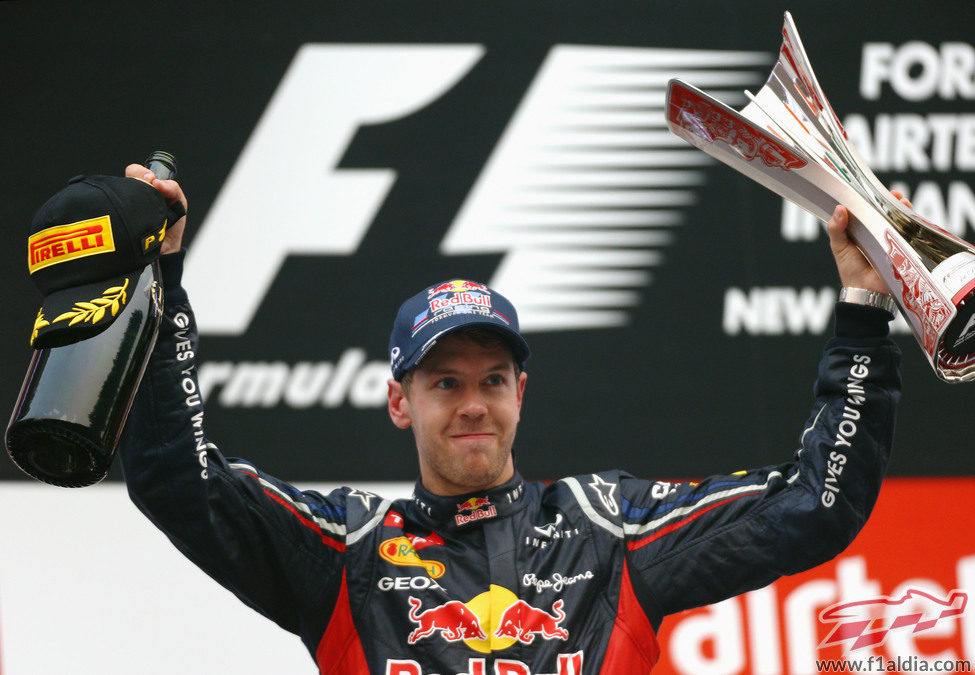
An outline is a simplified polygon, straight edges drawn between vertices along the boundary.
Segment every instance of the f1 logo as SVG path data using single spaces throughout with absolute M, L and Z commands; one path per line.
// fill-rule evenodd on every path
M 226 181 L 194 241 L 186 268 L 186 286 L 192 290 L 201 332 L 232 335 L 243 334 L 288 253 L 348 255 L 356 250 L 396 177 L 390 169 L 336 170 L 343 153 L 361 125 L 381 123 L 407 115 L 433 102 L 468 72 L 484 51 L 480 46 L 368 46 L 305 44 L 299 51 Z M 242 236 L 242 225 L 254 222 L 255 236 Z
M 660 250 L 672 240 L 669 229 L 682 223 L 684 209 L 694 202 L 710 158 L 668 133 L 661 110 L 667 79 L 692 70 L 696 81 L 733 90 L 758 83 L 773 57 L 766 53 L 556 45 L 550 52 L 440 245 L 441 255 L 505 254 L 490 282 L 518 306 L 522 331 L 622 326 L 650 280 L 650 268 L 662 260 Z M 397 178 L 392 168 L 337 169 L 360 126 L 393 121 L 422 109 L 445 94 L 473 68 L 486 51 L 479 45 L 305 45 L 301 47 L 193 241 L 185 277 L 197 308 L 201 333 L 232 335 L 244 333 L 288 254 L 353 255 Z M 244 226 L 252 227 L 257 236 L 244 234 Z

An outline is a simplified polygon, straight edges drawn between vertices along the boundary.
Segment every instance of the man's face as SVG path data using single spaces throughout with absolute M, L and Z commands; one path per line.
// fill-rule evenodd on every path
M 449 495 L 484 490 L 505 483 L 514 473 L 512 450 L 527 375 L 517 374 L 511 353 L 503 344 L 484 346 L 464 335 L 450 335 L 440 341 L 413 372 L 407 393 L 402 384 L 393 380 L 389 381 L 389 413 L 395 425 L 404 429 L 412 426 L 417 446 L 422 484 L 434 494 Z

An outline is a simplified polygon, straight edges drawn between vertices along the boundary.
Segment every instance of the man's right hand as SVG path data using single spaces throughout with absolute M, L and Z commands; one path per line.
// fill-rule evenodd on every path
M 168 202 L 180 201 L 185 209 L 187 208 L 187 200 L 179 184 L 173 180 L 160 180 L 147 168 L 139 164 L 129 164 L 125 170 L 125 176 L 138 179 L 148 183 L 161 192 Z M 181 247 L 181 241 L 186 222 L 186 215 L 168 227 L 161 248 L 162 255 L 178 252 Z

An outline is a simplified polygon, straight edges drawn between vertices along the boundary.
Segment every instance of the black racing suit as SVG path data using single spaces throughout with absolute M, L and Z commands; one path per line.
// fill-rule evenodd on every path
M 792 462 L 680 484 L 640 480 L 618 470 L 571 477 L 547 485 L 518 477 L 493 490 L 455 497 L 436 497 L 417 483 L 413 499 L 392 501 L 348 487 L 329 492 L 300 491 L 241 460 L 225 458 L 204 436 L 195 369 L 197 346 L 193 315 L 179 281 L 182 254 L 163 257 L 166 309 L 161 332 L 126 428 L 120 453 L 131 498 L 185 555 L 244 602 L 302 639 L 322 673 L 375 673 L 391 675 L 646 673 L 659 657 L 655 632 L 663 616 L 740 594 L 832 559 L 849 544 L 866 520 L 877 497 L 888 458 L 899 390 L 898 349 L 886 336 L 888 314 L 875 309 L 838 303 L 836 337 L 829 341 L 820 364 L 813 409 Z

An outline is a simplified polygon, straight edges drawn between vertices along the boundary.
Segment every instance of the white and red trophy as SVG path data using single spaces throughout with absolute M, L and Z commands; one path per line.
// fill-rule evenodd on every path
M 666 110 L 670 131 L 826 222 L 837 204 L 844 204 L 850 211 L 849 234 L 882 277 L 938 377 L 950 383 L 975 379 L 975 246 L 930 223 L 895 199 L 871 172 L 848 139 L 839 120 L 819 86 L 789 12 L 785 13 L 781 51 L 771 74 L 756 96 L 747 91 L 750 102 L 739 112 L 676 78 L 669 82 Z

